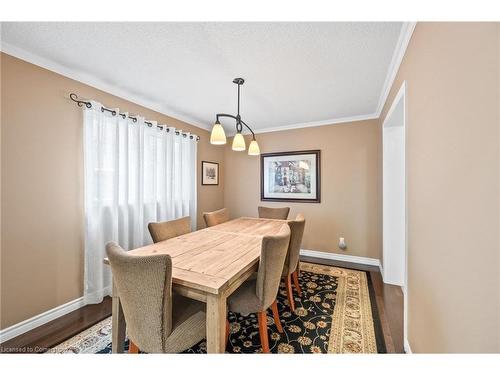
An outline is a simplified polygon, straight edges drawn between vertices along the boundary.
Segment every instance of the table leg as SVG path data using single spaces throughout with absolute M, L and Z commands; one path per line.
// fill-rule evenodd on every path
M 126 329 L 126 323 L 124 317 L 122 308 L 118 294 L 114 282 L 113 282 L 112 305 L 112 353 L 124 353 L 124 348 Z
M 207 333 L 207 353 L 225 353 L 225 329 L 227 314 L 226 297 L 222 295 L 207 294 L 207 301 L 206 325 Z

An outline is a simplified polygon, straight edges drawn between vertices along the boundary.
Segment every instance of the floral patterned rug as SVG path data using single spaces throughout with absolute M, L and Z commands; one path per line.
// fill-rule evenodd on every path
M 381 332 L 375 303 L 370 297 L 369 278 L 366 272 L 315 264 L 301 262 L 299 282 L 303 293 L 299 298 L 294 288 L 295 304 L 295 313 L 290 311 L 284 283 L 281 284 L 278 296 L 278 309 L 284 332 L 280 334 L 277 330 L 270 309 L 268 313 L 268 328 L 270 349 L 272 353 L 382 353 L 386 351 Z M 107 318 L 99 323 L 51 349 L 47 353 L 111 353 L 111 318 Z M 230 312 L 228 317 L 230 322 L 230 335 L 226 349 L 227 353 L 261 353 L 261 348 L 256 314 L 250 314 L 246 316 Z M 206 353 L 206 342 L 202 341 L 185 352 L 187 353 Z M 125 348 L 129 347 L 127 342 Z

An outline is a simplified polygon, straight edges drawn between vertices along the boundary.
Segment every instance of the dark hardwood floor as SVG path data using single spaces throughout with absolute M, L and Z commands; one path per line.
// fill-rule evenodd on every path
M 404 349 L 403 336 L 403 293 L 401 287 L 395 285 L 383 284 L 382 277 L 379 271 L 370 271 L 370 275 L 375 292 L 376 299 L 385 340 L 388 352 L 395 353 L 405 353 Z
M 107 296 L 101 304 L 89 305 L 54 320 L 10 340 L 0 344 L 0 353 L 41 353 L 88 328 L 111 315 L 111 298 Z M 329 265 L 365 271 L 369 274 L 373 287 L 386 347 L 388 353 L 404 353 L 403 344 L 403 295 L 400 287 L 383 283 L 378 267 L 345 262 L 306 257 L 301 257 L 302 261 Z

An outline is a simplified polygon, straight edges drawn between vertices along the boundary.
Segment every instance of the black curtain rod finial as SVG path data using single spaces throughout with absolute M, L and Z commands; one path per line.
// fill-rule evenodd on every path
M 71 93 L 70 95 L 70 99 L 77 103 L 79 107 L 82 107 L 84 104 L 87 108 L 91 108 L 92 106 L 91 102 L 79 100 L 77 95 L 75 93 Z

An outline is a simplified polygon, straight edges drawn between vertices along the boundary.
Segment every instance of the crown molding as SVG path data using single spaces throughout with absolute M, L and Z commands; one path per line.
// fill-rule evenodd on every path
M 318 121 L 307 122 L 273 127 L 260 129 L 253 129 L 254 133 L 257 134 L 263 133 L 283 131 L 304 128 L 326 126 L 331 125 L 338 125 L 346 123 L 376 119 L 379 117 L 375 113 L 371 114 L 364 115 L 336 118 Z M 227 132 L 227 136 L 232 137 L 237 133 L 235 132 Z
M 416 22 L 404 22 L 402 26 L 398 40 L 392 56 L 390 65 L 380 94 L 376 112 L 371 114 L 339 118 L 317 121 L 300 123 L 280 126 L 254 130 L 255 134 L 289 130 L 303 128 L 340 124 L 351 122 L 375 119 L 379 119 L 389 94 L 405 54 L 414 30 L 416 26 Z M 227 132 L 229 137 L 234 136 L 236 132 Z
M 411 38 L 417 22 L 404 22 L 391 60 L 391 61 L 385 81 L 380 95 L 378 104 L 376 112 L 377 117 L 381 117 L 380 116 L 384 107 L 391 88 L 398 72 L 407 48 Z
M 140 96 L 133 94 L 128 91 L 111 84 L 105 82 L 99 78 L 76 69 L 71 68 L 18 47 L 9 43 L 2 41 L 0 47 L 0 51 L 51 71 L 95 88 L 110 94 L 121 98 L 176 119 L 205 130 L 209 131 L 212 127 L 207 124 L 203 124 L 196 120 L 187 116 L 179 114 L 166 106 L 157 102 L 148 100 Z
M 204 124 L 188 116 L 179 114 L 162 104 L 142 98 L 127 91 L 105 82 L 96 77 L 60 64 L 48 59 L 42 57 L 8 43 L 2 42 L 0 48 L 1 51 L 18 58 L 93 87 L 163 114 L 185 122 L 207 131 L 211 131 L 211 124 Z M 361 115 L 285 125 L 254 130 L 255 134 L 329 125 L 341 124 L 351 122 L 375 119 L 379 118 L 383 109 L 392 86 L 404 56 L 417 22 L 405 22 L 402 27 L 380 95 L 376 112 L 371 114 Z M 235 132 L 228 133 L 227 136 L 234 136 Z

